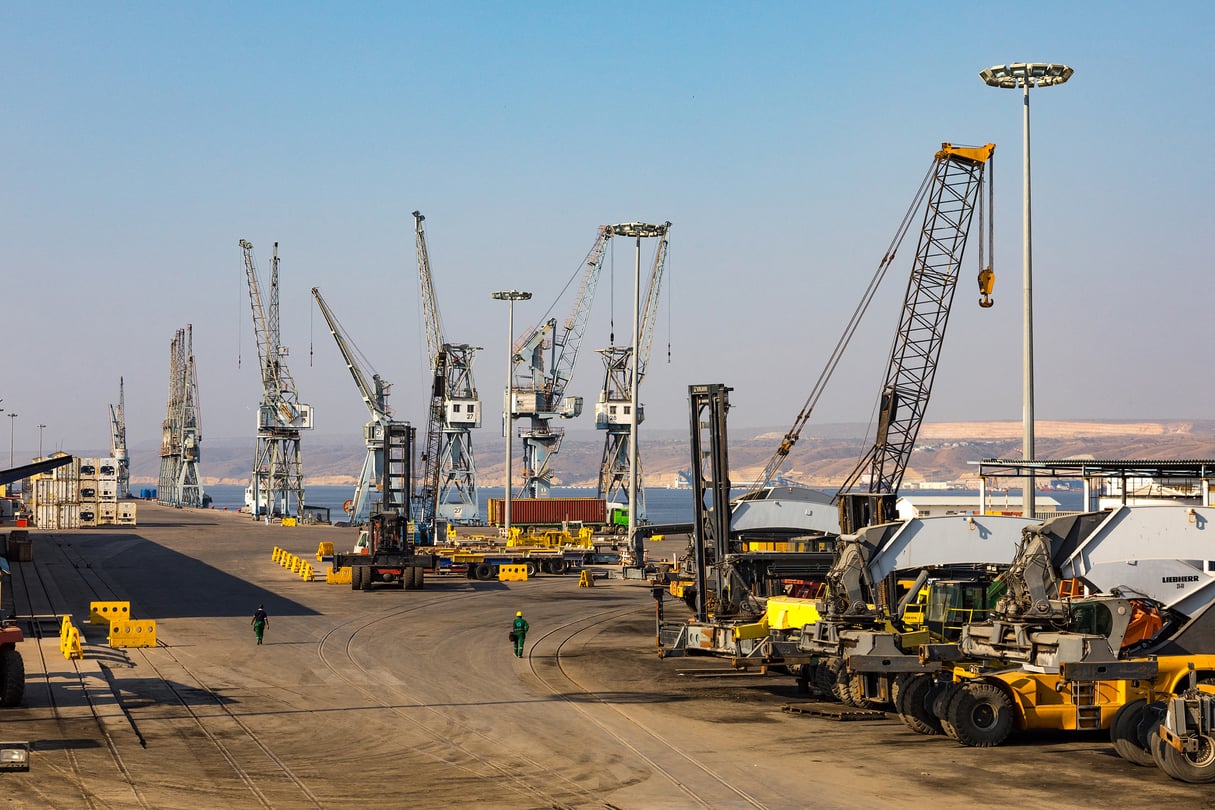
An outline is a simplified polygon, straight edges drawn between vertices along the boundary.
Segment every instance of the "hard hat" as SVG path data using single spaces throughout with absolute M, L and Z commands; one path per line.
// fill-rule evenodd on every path
M 522 612 L 520 611 L 519 610 L 516 614 L 517 617 L 521 617 L 522 616 Z

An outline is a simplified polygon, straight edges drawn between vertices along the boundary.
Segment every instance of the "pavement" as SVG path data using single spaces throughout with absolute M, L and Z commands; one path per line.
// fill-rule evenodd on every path
M 1183 784 L 1152 768 L 1138 768 L 1116 756 L 1103 733 L 1019 736 L 998 749 L 972 749 L 910 732 L 892 714 L 850 723 L 781 709 L 804 701 L 789 678 L 734 673 L 710 658 L 658 659 L 654 639 L 654 601 L 645 582 L 612 579 L 579 589 L 577 576 L 541 576 L 522 583 L 477 582 L 456 576 L 427 576 L 425 591 L 372 590 L 302 580 L 271 560 L 275 545 L 311 560 L 321 540 L 349 548 L 356 529 L 267 526 L 231 512 L 173 509 L 141 501 L 138 526 L 48 533 L 34 530 L 34 561 L 12 564 L 16 612 L 37 615 L 45 637 L 24 642 L 28 687 L 23 707 L 0 709 L 0 738 L 34 743 L 30 771 L 0 774 L 0 808 L 444 808 L 467 803 L 494 808 L 865 808 L 917 804 L 939 808 L 1214 807 L 1210 788 Z M 156 620 L 156 647 L 115 649 L 106 644 L 106 627 L 86 623 L 90 600 L 129 600 L 132 618 Z M 59 651 L 58 618 L 68 613 L 82 632 L 83 659 L 67 659 Z M 531 623 L 524 658 L 515 658 L 507 635 L 517 609 Z M 271 615 L 264 646 L 256 645 L 249 619 L 259 603 Z M 682 607 L 668 601 L 668 619 Z

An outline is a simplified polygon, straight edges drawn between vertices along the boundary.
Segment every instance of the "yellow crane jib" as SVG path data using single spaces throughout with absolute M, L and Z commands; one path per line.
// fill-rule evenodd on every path
M 980 147 L 965 147 L 955 146 L 950 143 L 942 143 L 941 150 L 937 153 L 936 158 L 958 157 L 970 160 L 977 163 L 985 163 L 991 159 L 995 150 L 995 144 L 989 143 Z
M 990 297 L 993 288 L 995 275 L 990 266 L 981 269 L 977 277 L 980 294 L 979 305 L 983 308 L 989 308 L 994 305 L 994 301 Z

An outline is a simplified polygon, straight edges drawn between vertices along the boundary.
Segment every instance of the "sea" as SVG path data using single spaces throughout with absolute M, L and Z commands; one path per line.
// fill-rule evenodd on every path
M 694 507 L 693 490 L 687 489 L 645 488 L 647 520 L 655 524 L 691 523 L 693 519 Z M 353 495 L 353 488 L 346 486 L 307 486 L 305 490 L 306 505 L 330 508 L 332 520 L 342 520 L 342 504 Z M 211 495 L 213 508 L 234 511 L 243 507 L 245 487 L 237 485 L 211 485 L 204 488 L 206 494 Z M 1060 511 L 1079 511 L 1083 500 L 1081 490 L 1043 492 L 1058 501 Z M 594 490 L 583 488 L 558 488 L 552 490 L 552 497 L 594 497 Z M 978 490 L 924 490 L 925 494 L 941 496 L 973 497 L 977 502 Z M 483 506 L 491 498 L 503 498 L 502 487 L 481 487 L 480 494 Z M 1010 493 L 1019 499 L 1020 491 L 1014 488 Z M 999 496 L 993 496 L 994 505 Z

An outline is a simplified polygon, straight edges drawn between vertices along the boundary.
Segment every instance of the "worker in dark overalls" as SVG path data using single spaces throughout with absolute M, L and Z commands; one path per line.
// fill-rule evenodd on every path
M 514 620 L 512 632 L 514 643 L 515 653 L 517 657 L 522 657 L 524 648 L 526 634 L 529 628 L 528 622 L 524 619 L 521 611 L 518 611 Z

